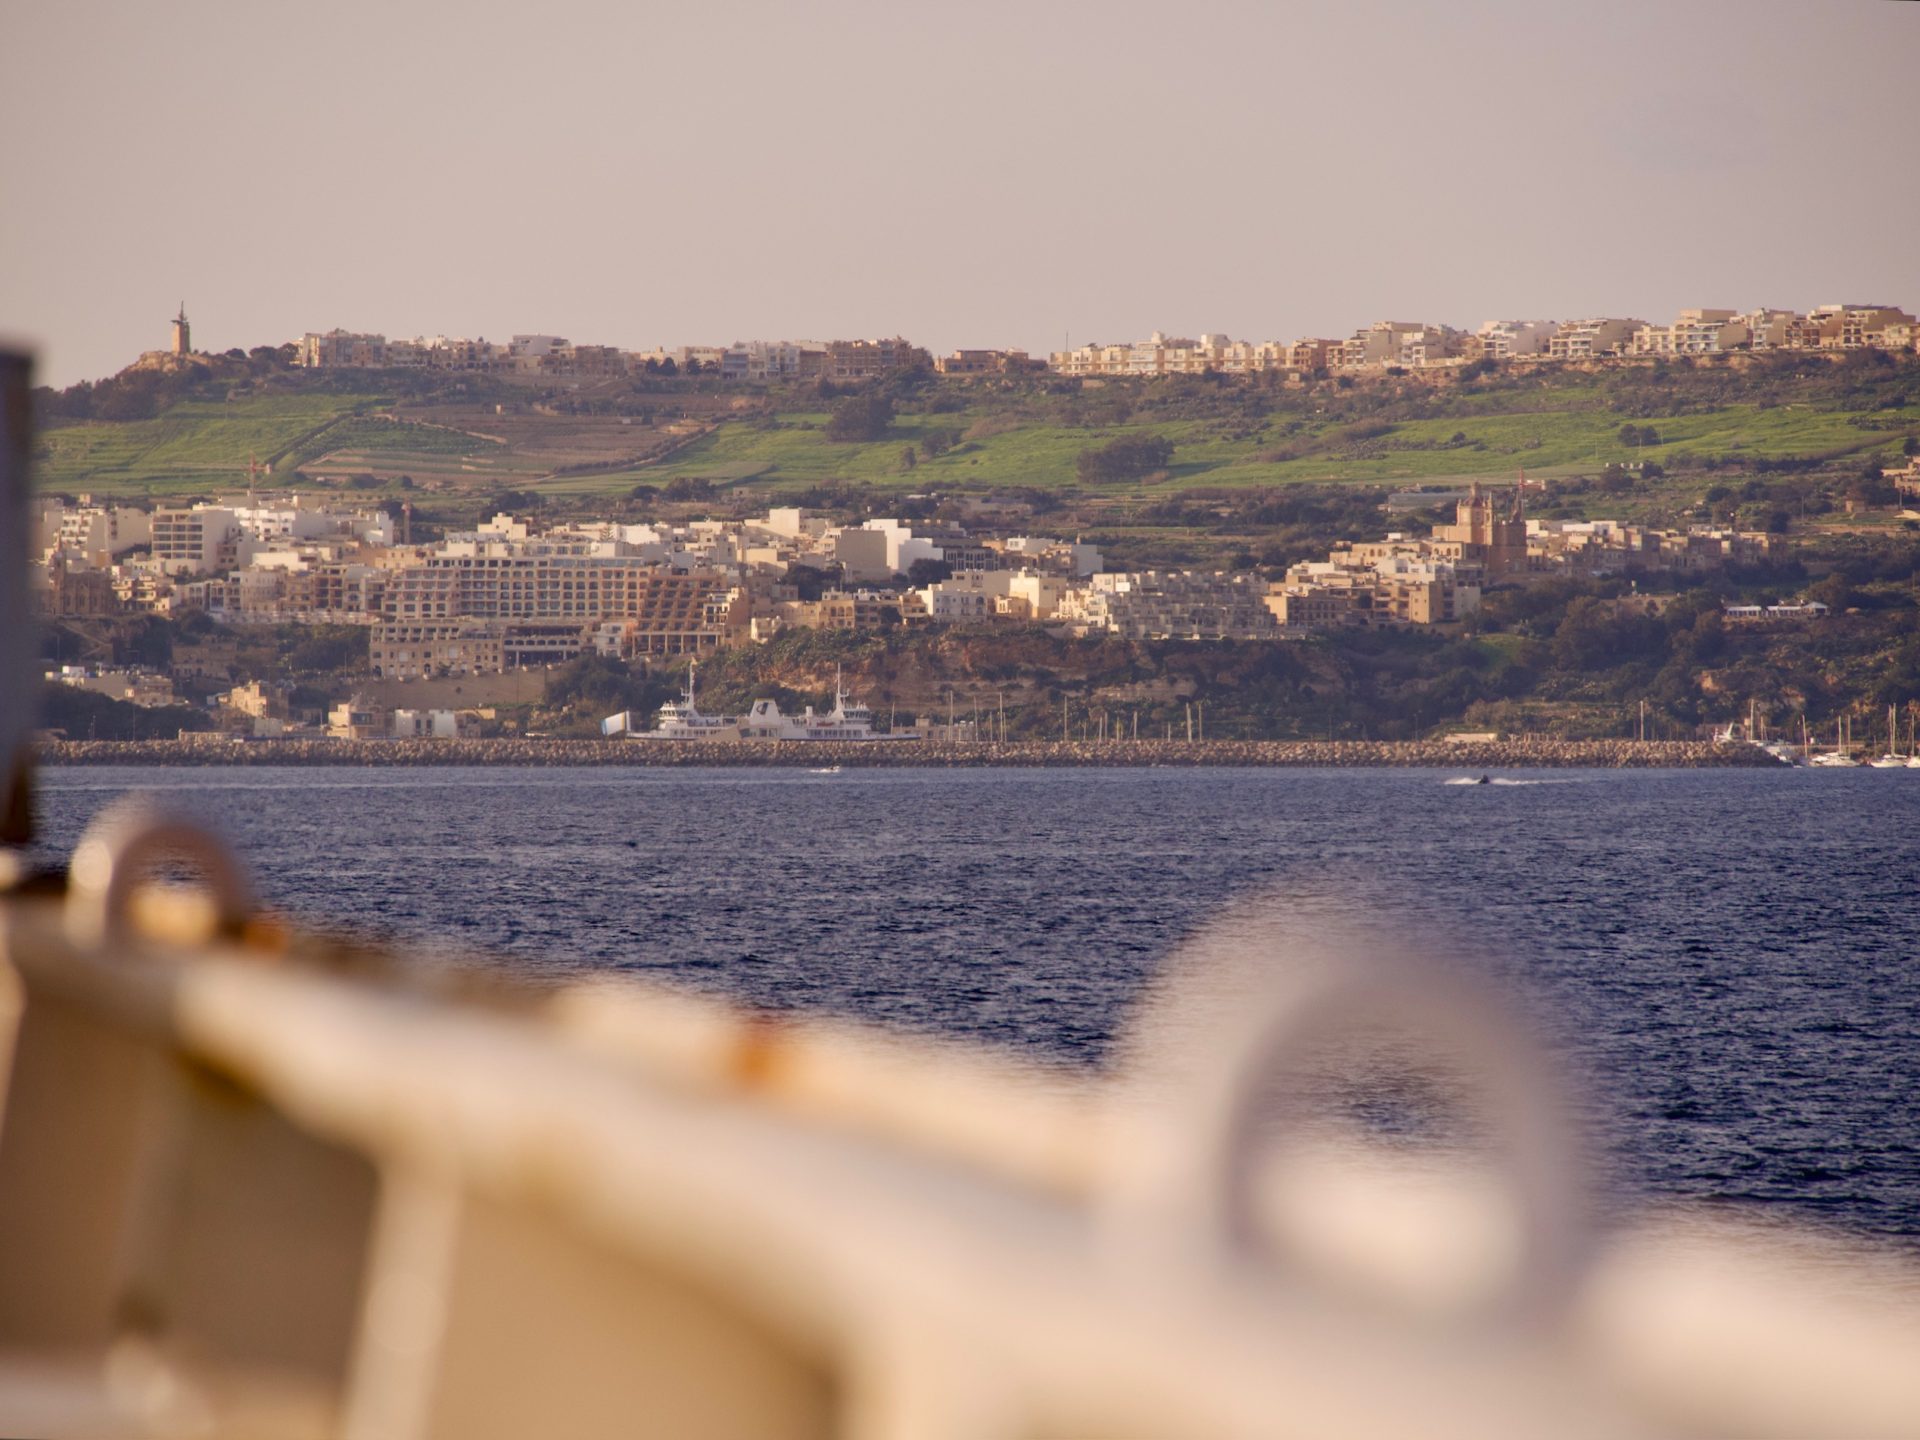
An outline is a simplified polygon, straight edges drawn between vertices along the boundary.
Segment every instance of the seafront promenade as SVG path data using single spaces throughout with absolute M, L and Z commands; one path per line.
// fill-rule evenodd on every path
M 1757 747 L 1683 741 L 1529 739 L 1479 743 L 1334 741 L 1330 742 L 1217 740 L 1199 742 L 1148 740 L 1065 742 L 677 742 L 505 738 L 501 739 L 210 741 L 45 741 L 37 751 L 43 765 L 523 766 L 942 767 L 1125 767 L 1158 766 L 1427 767 L 1474 771 L 1510 768 L 1768 767 L 1780 764 Z

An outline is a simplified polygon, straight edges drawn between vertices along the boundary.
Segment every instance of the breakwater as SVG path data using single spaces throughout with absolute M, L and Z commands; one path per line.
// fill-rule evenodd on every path
M 523 766 L 946 767 L 1123 767 L 1156 766 L 1432 767 L 1469 771 L 1515 768 L 1771 767 L 1780 763 L 1756 747 L 1693 741 L 1589 740 L 1538 738 L 1476 743 L 1252 740 L 958 743 L 703 742 L 497 738 L 448 740 L 102 741 L 45 741 L 37 751 L 43 765 Z

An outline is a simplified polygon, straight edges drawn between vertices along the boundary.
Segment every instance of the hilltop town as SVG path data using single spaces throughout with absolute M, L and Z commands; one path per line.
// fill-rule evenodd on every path
M 507 343 L 439 336 L 389 340 L 381 334 L 340 331 L 308 332 L 296 344 L 297 361 L 306 368 L 382 368 L 514 373 L 561 377 L 631 374 L 714 374 L 725 380 L 764 381 L 784 378 L 860 382 L 920 363 L 948 376 L 1014 375 L 1041 371 L 1078 378 L 1271 373 L 1296 376 L 1322 371 L 1453 369 L 1491 362 L 1607 362 L 1643 357 L 1716 356 L 1741 352 L 1878 350 L 1910 353 L 1920 347 L 1920 321 L 1896 305 L 1855 303 L 1818 305 L 1807 310 L 1686 308 L 1668 325 L 1627 317 L 1488 321 L 1471 331 L 1429 322 L 1379 321 L 1341 337 L 1255 342 L 1214 334 L 1174 339 L 1158 331 L 1140 342 L 1084 345 L 1037 359 L 1018 349 L 962 349 L 937 357 L 899 337 L 881 340 L 757 341 L 632 351 L 550 335 L 515 335 Z M 186 343 L 177 328 L 173 354 Z

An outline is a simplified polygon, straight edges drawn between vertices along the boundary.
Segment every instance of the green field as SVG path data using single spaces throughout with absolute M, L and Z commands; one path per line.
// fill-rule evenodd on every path
M 1161 435 L 1175 442 L 1175 458 L 1166 480 L 1131 488 L 1137 493 L 1188 486 L 1261 486 L 1302 482 L 1397 484 L 1511 478 L 1520 467 L 1544 476 L 1598 470 L 1609 462 L 1667 464 L 1687 454 L 1782 459 L 1842 451 L 1896 455 L 1902 430 L 1861 430 L 1847 412 L 1735 404 L 1711 413 L 1658 420 L 1661 444 L 1632 448 L 1620 441 L 1621 416 L 1601 411 L 1495 413 L 1395 422 L 1387 435 L 1360 443 L 1345 443 L 1346 424 L 1311 423 L 1294 435 L 1234 436 L 1214 421 L 1137 422 L 1088 428 L 1038 423 L 986 434 L 936 458 L 917 457 L 911 470 L 903 466 L 900 453 L 928 430 L 952 431 L 955 415 L 903 415 L 885 440 L 861 444 L 828 441 L 820 414 L 780 414 L 772 427 L 731 423 L 649 471 L 620 477 L 621 481 L 680 475 L 722 480 L 747 477 L 798 486 L 845 480 L 913 489 L 1072 485 L 1079 453 L 1127 435 Z M 1920 431 L 1920 406 L 1879 411 L 1877 419 Z
M 37 481 L 42 490 L 93 490 L 108 494 L 169 494 L 245 482 L 249 457 L 282 473 L 290 458 L 347 418 L 364 412 L 383 401 L 377 395 L 275 394 L 228 402 L 194 400 L 177 404 L 155 419 L 123 422 L 89 421 L 52 427 L 39 435 Z
M 558 497 L 609 496 L 683 476 L 790 492 L 849 482 L 906 491 L 1075 486 L 1078 455 L 1126 436 L 1163 436 L 1176 447 L 1169 470 L 1141 481 L 1088 487 L 1104 496 L 1149 497 L 1196 487 L 1237 488 L 1335 482 L 1399 485 L 1509 479 L 1521 468 L 1542 477 L 1597 473 L 1605 464 L 1656 461 L 1670 470 L 1823 456 L 1850 464 L 1897 459 L 1903 440 L 1920 432 L 1920 367 L 1908 365 L 1859 374 L 1835 367 L 1804 375 L 1679 372 L 1672 375 L 1572 373 L 1503 378 L 1485 386 L 1417 390 L 1388 383 L 1278 392 L 1160 380 L 1090 389 L 999 390 L 937 385 L 903 391 L 886 438 L 862 444 L 828 440 L 826 404 L 811 393 L 741 390 L 743 409 L 657 464 L 557 472 L 570 420 L 558 416 L 504 444 L 442 425 L 398 421 L 382 413 L 392 397 L 371 393 L 332 394 L 287 376 L 279 389 L 229 399 L 191 398 L 148 420 L 55 422 L 40 436 L 38 480 L 43 489 L 138 496 L 232 488 L 256 457 L 281 485 L 295 469 L 433 476 L 436 486 L 476 492 L 529 485 Z M 1623 423 L 1649 423 L 1659 443 L 1629 447 L 1620 436 Z

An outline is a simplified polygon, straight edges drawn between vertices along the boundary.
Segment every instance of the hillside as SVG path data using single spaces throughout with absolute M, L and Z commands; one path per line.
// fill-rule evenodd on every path
M 544 494 L 560 505 L 590 505 L 683 476 L 774 497 L 851 484 L 905 492 L 1028 489 L 1136 502 L 1187 491 L 1251 490 L 1300 484 L 1427 485 L 1510 478 L 1521 468 L 1541 479 L 1599 475 L 1607 466 L 1652 467 L 1696 494 L 1714 473 L 1770 473 L 1891 462 L 1920 430 L 1920 362 L 1862 351 L 1838 362 L 1817 356 L 1742 357 L 1713 363 L 1648 363 L 1596 371 L 1551 366 L 1458 380 L 1421 375 L 1326 379 L 1295 386 L 1236 380 L 952 382 L 905 374 L 882 387 L 892 413 L 857 439 L 832 439 L 840 395 L 811 386 L 721 388 L 719 381 L 641 377 L 563 385 L 387 372 L 312 373 L 213 359 L 187 374 L 149 383 L 131 405 L 106 382 L 78 402 L 43 392 L 39 482 L 43 489 L 134 496 L 201 493 L 242 483 L 250 458 L 272 467 L 270 483 L 419 491 L 479 499 L 507 488 Z M 1172 457 L 1151 469 L 1090 482 L 1078 468 L 1083 453 L 1129 440 L 1167 441 Z

